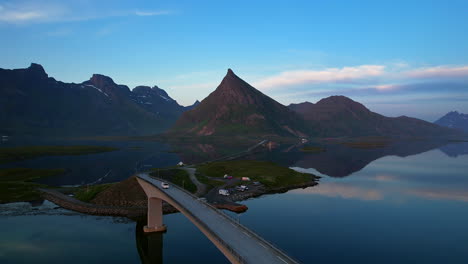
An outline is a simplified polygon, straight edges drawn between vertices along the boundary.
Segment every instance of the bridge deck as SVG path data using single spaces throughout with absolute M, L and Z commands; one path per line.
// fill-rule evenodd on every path
M 193 196 L 180 189 L 176 186 L 171 185 L 169 189 L 162 189 L 160 180 L 151 177 L 147 174 L 138 174 L 139 178 L 144 180 L 157 188 L 182 206 L 198 219 L 212 233 L 222 240 L 222 242 L 230 247 L 237 255 L 241 256 L 243 262 L 248 263 L 296 263 L 296 262 L 276 248 L 245 227 L 240 225 L 231 218 L 220 212 L 216 209 L 197 199 Z

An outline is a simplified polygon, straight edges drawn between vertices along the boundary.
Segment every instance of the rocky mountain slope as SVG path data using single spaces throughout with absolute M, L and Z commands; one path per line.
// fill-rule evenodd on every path
M 272 134 L 277 135 L 301 137 L 307 135 L 307 129 L 301 117 L 289 109 L 259 91 L 241 79 L 230 69 L 229 69 L 219 86 L 195 108 L 182 114 L 182 115 L 171 130 L 172 133 L 203 136 L 214 135 L 267 135 Z
M 315 104 L 308 102 L 297 104 L 292 104 L 288 107 L 301 115 L 306 121 L 314 135 L 331 137 L 344 136 L 369 136 L 412 137 L 435 137 L 447 135 L 456 134 L 456 131 L 449 129 L 421 120 L 404 116 L 394 118 L 388 117 L 372 112 L 363 105 L 349 98 L 342 96 L 332 96 L 321 100 Z
M 71 136 L 138 135 L 153 134 L 161 132 L 170 127 L 185 109 L 158 87 L 138 87 L 131 91 L 126 85 L 118 85 L 109 77 L 99 74 L 95 74 L 88 80 L 78 84 L 61 82 L 49 77 L 41 65 L 32 63 L 29 68 L 9 70 L 0 68 L 0 133 L 10 135 Z
M 438 125 L 455 129 L 458 129 L 463 131 L 468 132 L 468 114 L 466 114 L 460 113 L 456 111 L 454 111 L 447 113 L 447 114 L 436 121 L 433 123 L 438 124 Z

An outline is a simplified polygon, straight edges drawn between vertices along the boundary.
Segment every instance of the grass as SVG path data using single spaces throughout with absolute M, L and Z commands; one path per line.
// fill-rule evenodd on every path
M 196 193 L 197 189 L 196 185 L 192 182 L 188 174 L 185 170 L 181 169 L 173 168 L 169 168 L 171 169 L 153 169 L 153 171 L 150 175 L 164 179 L 169 181 L 179 186 L 192 193 Z
M 89 202 L 96 197 L 96 195 L 103 191 L 112 185 L 113 184 L 98 184 L 100 185 L 84 186 L 80 187 L 74 194 L 74 198 L 84 202 Z
M 118 150 L 112 147 L 98 146 L 21 146 L 19 147 L 12 147 L 0 148 L 0 163 L 5 163 L 24 160 L 44 156 L 51 156 L 74 155 L 81 155 L 97 153 L 113 151 Z
M 325 150 L 324 148 L 316 146 L 304 146 L 300 151 L 304 152 L 308 152 L 315 153 L 324 152 Z
M 212 177 L 222 178 L 224 174 L 228 174 L 238 178 L 245 177 L 249 177 L 253 181 L 259 181 L 268 188 L 287 187 L 293 185 L 308 183 L 317 178 L 310 174 L 300 173 L 288 168 L 277 165 L 275 163 L 269 162 L 246 160 L 237 160 L 235 161 L 229 161 L 215 162 L 199 166 L 197 170 L 206 175 Z
M 208 191 L 215 187 L 217 187 L 225 184 L 223 181 L 215 180 L 209 178 L 205 175 L 200 173 L 197 171 L 195 174 L 195 175 L 198 180 L 199 181 L 207 186 Z
M 64 173 L 65 169 L 42 169 L 20 168 L 10 168 L 8 169 L 0 169 L 0 203 L 4 203 L 26 201 L 30 201 L 40 199 L 40 194 L 37 188 L 44 187 L 48 187 L 45 185 L 32 182 L 31 181 L 36 179 L 58 175 Z

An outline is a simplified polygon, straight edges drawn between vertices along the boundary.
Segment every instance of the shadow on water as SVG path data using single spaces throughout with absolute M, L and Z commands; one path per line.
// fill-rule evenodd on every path
M 148 233 L 144 233 L 143 230 L 144 222 L 138 221 L 136 227 L 136 244 L 139 256 L 140 256 L 141 263 L 146 264 L 163 264 L 163 238 L 164 234 L 162 232 Z

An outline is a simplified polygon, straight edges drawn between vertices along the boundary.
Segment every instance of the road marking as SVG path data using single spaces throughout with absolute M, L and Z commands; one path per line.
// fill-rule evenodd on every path
M 266 245 L 261 244 L 260 245 L 266 249 L 268 248 L 265 246 Z
M 236 228 L 238 227 L 233 223 L 230 224 Z
M 276 257 L 278 258 L 285 263 L 289 263 L 288 262 L 284 260 L 284 259 L 279 256 Z
M 243 233 L 249 237 L 251 237 L 249 234 L 243 231 Z

